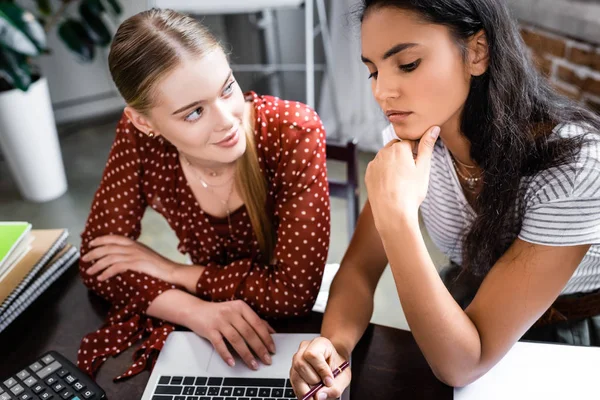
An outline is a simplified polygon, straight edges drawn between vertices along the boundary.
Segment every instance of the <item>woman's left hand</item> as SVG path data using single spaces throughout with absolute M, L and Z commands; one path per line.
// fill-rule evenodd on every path
M 371 205 L 376 227 L 380 229 L 388 220 L 393 224 L 395 219 L 389 217 L 395 215 L 406 215 L 416 219 L 418 210 L 427 193 L 429 178 L 431 159 L 434 147 L 440 131 L 440 127 L 434 126 L 424 134 L 418 144 L 418 151 L 416 159 L 413 154 L 413 148 L 415 142 L 408 140 L 398 141 L 394 140 L 380 150 L 374 160 L 369 163 L 365 178 L 369 201 Z
M 90 246 L 94 248 L 82 257 L 82 261 L 87 262 L 92 262 L 93 264 L 86 272 L 91 275 L 98 274 L 98 280 L 103 281 L 129 270 L 146 274 L 170 283 L 176 284 L 175 279 L 175 272 L 180 266 L 174 262 L 163 257 L 143 244 L 120 235 L 107 235 L 95 239 L 90 242 Z

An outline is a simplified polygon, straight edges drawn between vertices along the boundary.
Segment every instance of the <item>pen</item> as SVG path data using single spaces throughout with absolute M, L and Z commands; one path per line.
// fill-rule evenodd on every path
M 324 384 L 321 380 L 321 382 L 312 388 L 307 394 L 303 396 L 302 400 L 307 400 L 311 398 L 314 394 L 324 386 Z M 337 368 L 333 371 L 333 377 L 335 378 L 349 366 L 349 363 L 350 362 L 346 361 L 343 363 Z

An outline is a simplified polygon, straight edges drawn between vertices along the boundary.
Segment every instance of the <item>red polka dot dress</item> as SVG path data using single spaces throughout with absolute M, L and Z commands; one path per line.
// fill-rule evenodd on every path
M 90 251 L 89 242 L 97 237 L 110 234 L 122 235 L 135 240 L 140 236 L 140 223 L 146 207 L 150 206 L 164 217 L 179 239 L 178 251 L 189 255 L 194 264 L 206 267 L 198 281 L 196 295 L 205 300 L 218 302 L 239 299 L 245 300 L 261 317 L 294 317 L 310 312 L 318 293 L 328 251 L 330 227 L 330 208 L 326 170 L 325 133 L 318 115 L 304 104 L 249 93 L 246 98 L 254 103 L 256 121 L 255 135 L 260 167 L 268 182 L 268 202 L 274 213 L 273 219 L 277 237 L 275 252 L 276 262 L 273 266 L 259 262 L 260 249 L 244 206 L 230 216 L 234 235 L 230 235 L 227 220 L 214 217 L 203 212 L 196 200 L 182 170 L 177 149 L 162 137 L 150 138 L 137 130 L 125 116 L 121 119 L 100 186 L 95 195 L 82 238 L 81 255 Z M 135 353 L 133 365 L 117 379 L 127 378 L 151 367 L 168 334 L 175 329 L 171 324 L 145 315 L 147 308 L 158 295 L 170 289 L 184 289 L 142 273 L 128 271 L 102 282 L 84 272 L 92 265 L 81 260 L 80 272 L 84 282 L 89 288 L 112 304 L 106 323 L 99 331 L 87 335 L 82 341 L 78 356 L 78 366 L 92 376 L 109 356 L 115 356 L 142 339 L 142 344 Z

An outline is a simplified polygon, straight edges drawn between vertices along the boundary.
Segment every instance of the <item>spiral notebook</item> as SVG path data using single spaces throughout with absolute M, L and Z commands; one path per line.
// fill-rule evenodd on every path
M 30 305 L 43 293 L 47 290 L 50 285 L 54 282 L 78 260 L 79 254 L 77 248 L 71 245 L 66 245 L 63 249 L 43 267 L 36 278 L 27 285 L 20 295 L 13 299 L 9 305 L 0 315 L 0 333 Z
M 24 222 L 4 221 L 6 222 L 0 222 L 0 280 L 4 273 L 18 262 L 26 253 L 30 248 L 30 239 L 31 224 Z
M 14 265 L 0 277 L 0 331 L 2 331 L 42 293 L 78 259 L 79 254 L 76 248 L 65 243 L 68 237 L 68 231 L 63 229 L 54 230 L 31 230 L 32 239 L 31 248 L 19 262 Z

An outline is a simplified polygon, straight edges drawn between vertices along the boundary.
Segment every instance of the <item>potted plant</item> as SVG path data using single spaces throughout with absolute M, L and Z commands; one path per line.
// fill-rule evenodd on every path
M 94 59 L 96 46 L 109 46 L 112 34 L 105 21 L 107 17 L 116 18 L 123 11 L 117 0 L 62 0 L 59 7 L 54 11 L 50 0 L 28 0 L 32 4 L 38 5 L 35 14 L 13 0 L 0 0 L 0 146 L 22 196 L 29 200 L 39 202 L 51 200 L 62 195 L 68 189 L 47 82 L 35 64 L 35 58 L 48 53 L 46 34 L 56 26 L 58 35 L 66 47 L 82 62 L 89 62 Z

